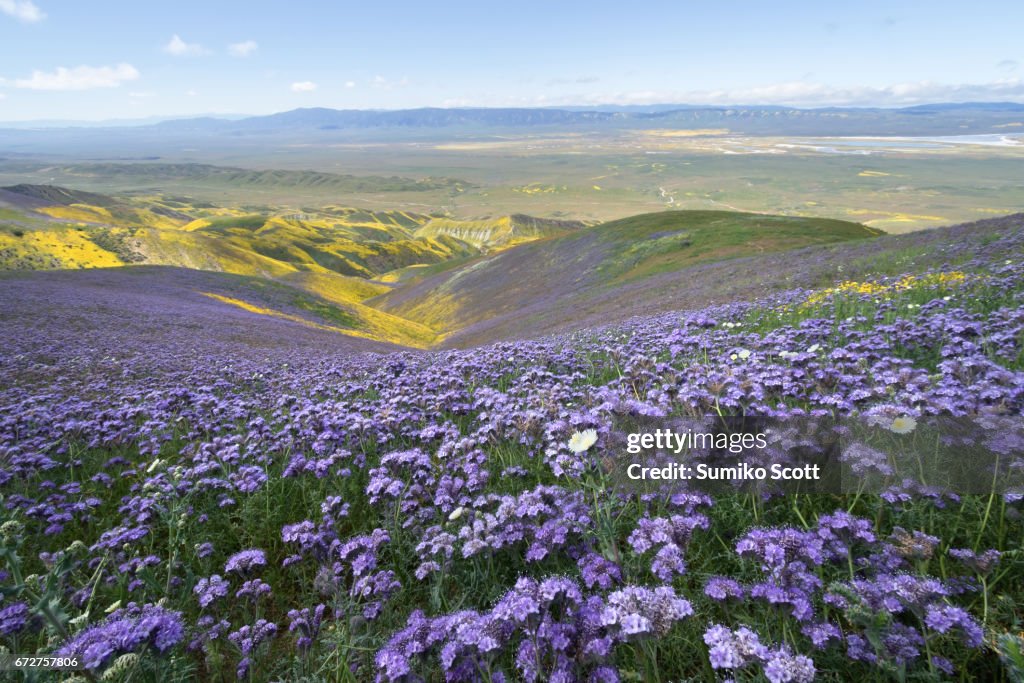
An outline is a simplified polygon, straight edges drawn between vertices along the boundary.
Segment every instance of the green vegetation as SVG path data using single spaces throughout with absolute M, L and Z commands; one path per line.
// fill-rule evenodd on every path
M 718 211 L 675 211 L 646 214 L 608 223 L 560 237 L 532 242 L 488 258 L 470 260 L 460 267 L 439 272 L 419 272 L 394 291 L 371 301 L 385 311 L 452 333 L 499 316 L 518 317 L 520 329 L 541 321 L 578 321 L 600 310 L 620 316 L 619 306 L 593 304 L 595 297 L 631 289 L 623 308 L 660 300 L 664 287 L 650 283 L 654 277 L 671 275 L 673 287 L 687 288 L 687 270 L 707 263 L 723 263 L 729 259 L 778 253 L 804 247 L 833 245 L 872 239 L 882 233 L 855 223 L 826 219 L 774 216 Z
M 206 232 L 228 234 L 234 229 L 239 229 L 243 231 L 255 231 L 262 227 L 267 222 L 267 217 L 260 214 L 248 214 L 250 215 L 218 217 L 207 219 L 209 224 L 203 228 Z
M 146 257 L 133 249 L 130 243 L 130 239 L 135 233 L 134 228 L 126 231 L 118 231 L 107 228 L 93 228 L 86 232 L 88 239 L 103 250 L 113 253 L 126 264 L 142 262 Z
M 598 231 L 602 245 L 607 247 L 606 254 L 595 267 L 607 281 L 620 280 L 633 280 L 703 262 L 789 249 L 818 244 L 826 244 L 878 236 L 883 232 L 859 224 L 835 220 L 776 216 L 717 211 L 674 211 L 630 217 L 602 225 Z

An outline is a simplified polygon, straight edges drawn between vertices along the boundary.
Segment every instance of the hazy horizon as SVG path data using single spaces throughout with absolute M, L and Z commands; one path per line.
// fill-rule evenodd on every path
M 244 2 L 152 4 L 109 2 L 100 6 L 57 0 L 1 0 L 0 5 L 0 122 L 129 120 L 204 115 L 261 115 L 303 107 L 394 110 L 427 107 L 539 107 L 656 104 L 898 107 L 943 102 L 986 101 L 1024 102 L 1023 52 L 1016 29 L 1024 23 L 1024 6 L 1007 2 L 992 3 L 984 14 L 954 3 L 934 3 L 925 10 L 913 2 L 870 3 L 834 8 L 800 0 L 769 7 L 737 2 L 698 8 L 660 2 L 624 8 L 612 2 L 544 4 L 529 0 L 512 7 L 483 7 L 463 1 L 427 6 L 403 2 L 367 6 L 293 5 L 284 13 L 278 5 Z
M 1024 106 L 1024 102 L 1004 101 L 966 101 L 962 102 L 937 101 L 908 105 L 845 106 L 825 105 L 818 107 L 752 103 L 703 104 L 663 102 L 646 105 L 622 105 L 602 103 L 591 105 L 557 105 L 525 107 L 475 106 L 432 106 L 344 108 L 311 106 L 277 110 L 262 113 L 240 112 L 202 112 L 168 115 L 155 114 L 146 116 L 90 119 L 60 118 L 0 120 L 0 127 L 20 128 L 79 127 L 130 127 L 152 125 L 167 121 L 213 118 L 229 121 L 277 115 L 299 110 L 324 109 L 339 111 L 386 112 L 432 109 L 452 110 L 469 109 L 497 110 L 502 109 L 532 109 L 605 111 L 620 110 L 670 110 L 673 106 L 681 109 L 696 108 L 771 108 L 784 107 L 790 109 L 812 111 L 822 109 L 866 110 L 881 109 L 896 110 L 920 106 L 971 106 L 1015 105 Z

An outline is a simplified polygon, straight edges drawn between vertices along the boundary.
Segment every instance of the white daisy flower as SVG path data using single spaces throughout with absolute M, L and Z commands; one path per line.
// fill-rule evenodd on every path
M 898 434 L 907 434 L 911 432 L 916 428 L 917 424 L 916 420 L 912 417 L 906 416 L 895 418 L 889 427 L 890 432 L 891 431 Z

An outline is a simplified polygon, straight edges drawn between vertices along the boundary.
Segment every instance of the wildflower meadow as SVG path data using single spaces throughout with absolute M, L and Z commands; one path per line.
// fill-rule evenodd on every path
M 0 369 L 0 632 L 5 653 L 76 656 L 81 666 L 52 677 L 78 681 L 762 681 L 1023 681 L 1024 491 L 959 494 L 906 483 L 883 493 L 764 495 L 742 492 L 717 496 L 684 488 L 669 495 L 625 494 L 610 487 L 611 425 L 622 416 L 864 416 L 886 423 L 895 438 L 913 438 L 918 422 L 930 416 L 1020 417 L 1024 407 L 1024 224 L 1018 218 L 992 237 L 983 256 L 964 255 L 950 264 L 666 314 L 554 336 L 444 352 L 339 353 L 315 344 L 290 345 L 287 339 L 247 352 L 182 329 L 174 344 L 153 346 L 144 334 L 123 334 L 115 312 L 93 311 L 108 323 L 87 328 L 71 313 L 32 325 L 4 319 Z M 1024 442 L 1007 433 L 1003 453 L 1020 469 Z

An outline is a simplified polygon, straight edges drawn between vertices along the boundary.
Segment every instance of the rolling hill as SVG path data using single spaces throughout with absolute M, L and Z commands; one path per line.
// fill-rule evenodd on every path
M 117 224 L 165 228 L 179 227 L 191 220 L 190 216 L 158 202 L 152 202 L 144 206 L 137 206 L 125 201 L 106 195 L 51 185 L 23 183 L 0 188 L 0 204 L 28 210 L 54 219 L 99 224 Z
M 0 229 L 0 266 L 18 269 L 102 267 L 135 263 L 144 263 L 275 277 L 299 271 L 330 273 L 366 278 L 409 265 L 435 263 L 476 252 L 475 248 L 448 235 L 418 236 L 413 233 L 431 217 L 403 212 L 370 212 L 352 208 L 330 207 L 310 213 L 266 208 L 256 214 L 239 208 L 222 208 L 203 203 L 192 204 L 163 196 L 120 198 L 52 186 L 23 184 L 0 189 L 0 206 L 8 205 L 7 229 Z
M 165 185 L 170 182 L 208 184 L 237 189 L 270 187 L 291 189 L 302 188 L 314 188 L 341 193 L 364 192 L 412 192 L 436 190 L 460 191 L 474 186 L 470 182 L 454 178 L 440 177 L 415 178 L 377 175 L 362 176 L 305 170 L 269 169 L 252 169 L 196 163 L 163 163 L 136 162 L 132 163 L 78 163 L 58 165 L 26 165 L 27 169 L 43 166 L 47 174 L 85 181 L 97 179 L 123 182 L 140 186 Z
M 882 254 L 900 253 L 900 241 L 864 225 L 839 220 L 719 211 L 660 211 L 596 225 L 517 214 L 463 221 L 407 211 L 373 211 L 333 204 L 316 208 L 222 207 L 181 196 L 153 195 L 113 196 L 48 185 L 19 184 L 0 189 L 0 270 L 33 270 L 166 266 L 179 284 L 193 271 L 223 275 L 192 288 L 222 305 L 303 326 L 406 347 L 463 346 L 592 326 L 637 315 L 755 297 L 793 285 L 818 286 L 858 273 L 876 272 Z M 134 281 L 161 288 L 164 269 L 141 270 L 151 275 Z M 792 276 L 765 278 L 762 272 L 802 273 L 799 283 Z
M 15 186 L 0 191 L 0 270 L 101 269 L 105 275 L 83 280 L 118 291 L 135 285 L 160 291 L 177 288 L 204 297 L 204 304 L 314 330 L 409 348 L 457 347 L 603 325 L 638 315 L 751 299 L 786 288 L 827 286 L 839 280 L 942 265 L 947 243 L 970 244 L 980 253 L 1015 216 L 896 237 L 847 221 L 719 211 L 662 211 L 595 225 L 517 215 L 460 222 L 404 211 L 369 211 L 337 205 L 299 211 L 281 208 L 252 213 L 253 207 L 220 207 L 162 196 L 114 197 L 49 186 Z M 91 221 L 60 219 L 60 208 L 89 213 Z M 175 227 L 161 228 L 144 224 L 158 215 Z M 73 282 L 77 275 L 64 273 L 61 281 Z
M 814 245 L 778 251 L 764 251 L 718 260 L 705 260 L 623 281 L 617 286 L 603 286 L 582 268 L 570 269 L 571 261 L 563 259 L 560 268 L 538 268 L 523 257 L 541 244 L 529 244 L 489 258 L 472 259 L 446 271 L 444 265 L 425 268 L 399 288 L 366 303 L 401 316 L 428 321 L 431 311 L 428 301 L 443 308 L 448 325 L 438 342 L 446 348 L 466 348 L 508 339 L 530 338 L 615 324 L 633 317 L 699 309 L 711 305 L 753 300 L 796 288 L 826 288 L 841 282 L 870 280 L 912 270 L 972 268 L 972 263 L 1019 252 L 1024 213 L 904 234 L 820 242 Z M 487 275 L 497 275 L 496 261 L 500 259 L 512 270 L 500 285 L 489 285 Z M 508 291 L 514 281 L 523 287 L 518 293 Z
M 497 254 L 474 258 L 457 267 L 415 277 L 396 289 L 366 303 L 444 332 L 451 344 L 471 343 L 500 337 L 515 330 L 545 331 L 627 317 L 641 308 L 674 299 L 693 284 L 693 268 L 715 262 L 737 270 L 727 279 L 757 281 L 757 274 L 735 260 L 816 245 L 830 245 L 874 238 L 882 232 L 846 221 L 709 211 L 669 211 L 631 217 L 565 236 L 532 242 Z M 629 295 L 613 304 L 608 302 L 627 290 Z
M 521 214 L 474 220 L 457 220 L 404 211 L 373 211 L 335 205 L 299 210 L 276 207 L 220 207 L 182 197 L 159 195 L 134 195 L 121 198 L 49 185 L 20 184 L 0 189 L 0 207 L 9 206 L 9 230 L 0 230 L 0 265 L 9 268 L 78 268 L 143 263 L 276 277 L 294 271 L 327 272 L 368 279 L 411 266 L 434 264 L 534 240 L 567 234 L 587 227 L 584 222 L 539 218 Z

